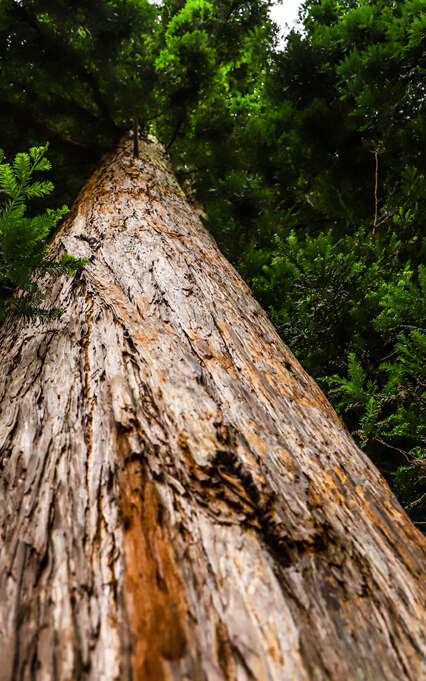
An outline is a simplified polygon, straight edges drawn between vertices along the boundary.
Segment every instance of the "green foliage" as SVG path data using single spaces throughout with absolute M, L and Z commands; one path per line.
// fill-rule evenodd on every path
M 269 253 L 269 262 L 264 261 L 261 274 L 254 274 L 247 268 L 244 273 L 257 296 L 268 306 L 272 318 L 284 339 L 303 360 L 305 367 L 317 377 L 345 368 L 347 354 L 352 346 L 367 353 L 366 345 L 374 348 L 374 340 L 381 346 L 377 333 L 371 330 L 371 317 L 377 313 L 380 297 L 380 287 L 398 267 L 395 256 L 401 243 L 394 234 L 383 249 L 379 235 L 372 242 L 364 228 L 353 234 L 336 240 L 332 230 L 314 237 L 307 235 L 301 240 L 293 230 L 286 238 L 275 235 L 274 250 Z
M 42 214 L 29 216 L 27 202 L 32 199 L 45 197 L 53 191 L 53 184 L 49 181 L 33 180 L 34 173 L 48 170 L 52 167 L 45 155 L 49 145 L 30 148 L 29 153 L 18 153 L 15 157 L 13 163 L 0 163 L 0 191 L 4 197 L 0 210 L 0 322 L 4 319 L 7 312 L 11 309 L 26 317 L 41 316 L 56 316 L 59 311 L 42 307 L 43 295 L 37 284 L 33 280 L 34 273 L 45 272 L 54 276 L 66 271 L 71 275 L 84 265 L 83 261 L 66 254 L 57 262 L 46 257 L 47 239 L 57 224 L 68 211 L 66 206 L 55 210 L 48 208 Z M 20 294 L 15 293 L 15 289 L 20 289 Z M 3 161 L 3 151 L 0 156 Z
M 366 372 L 353 353 L 349 354 L 348 379 L 336 375 L 325 379 L 330 388 L 330 395 L 335 396 L 341 412 L 359 424 L 358 435 L 363 446 L 368 447 L 376 442 L 385 447 L 394 448 L 405 456 L 409 463 L 399 467 L 395 475 L 400 494 L 413 503 L 412 494 L 414 489 L 419 496 L 426 493 L 426 411 L 426 280 L 424 267 L 418 267 L 418 284 L 412 280 L 413 273 L 407 268 L 393 280 L 381 285 L 380 310 L 372 323 L 386 344 L 392 339 L 393 347 L 389 357 L 390 361 L 383 361 L 377 366 L 368 368 L 371 377 L 368 381 Z M 415 504 L 416 513 L 424 512 L 425 507 Z M 410 487 L 404 489 L 404 479 Z
M 413 503 L 426 492 L 425 462 L 421 453 L 425 452 L 426 320 L 426 269 L 421 265 L 415 268 L 408 262 L 401 262 L 402 245 L 396 234 L 376 233 L 373 239 L 365 227 L 338 239 L 331 230 L 315 237 L 308 235 L 301 239 L 294 230 L 286 237 L 275 235 L 273 250 L 251 248 L 242 269 L 255 294 L 269 310 L 271 317 L 283 338 L 301 360 L 306 369 L 322 383 L 334 405 L 351 429 L 359 442 L 387 475 L 414 518 L 421 519 L 426 507 Z
M 343 415 L 348 416 L 359 425 L 356 432 L 362 446 L 369 450 L 378 445 L 400 453 L 407 462 L 393 472 L 394 483 L 401 499 L 412 512 L 413 517 L 422 520 L 426 509 L 426 336 L 422 331 L 414 328 L 407 336 L 401 333 L 394 348 L 393 361 L 380 363 L 374 379 L 366 380 L 366 373 L 352 352 L 349 356 L 348 378 L 333 376 L 325 379 L 329 386 L 331 396 L 337 398 L 336 403 Z

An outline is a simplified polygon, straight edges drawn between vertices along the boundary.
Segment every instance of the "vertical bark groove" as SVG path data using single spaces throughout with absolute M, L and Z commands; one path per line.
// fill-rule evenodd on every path
M 424 539 L 407 518 L 376 469 L 356 446 L 317 386 L 283 344 L 244 283 L 221 254 L 181 192 L 159 144 L 140 143 L 140 159 L 133 159 L 130 141 L 124 141 L 87 183 L 52 247 L 55 253 L 63 249 L 91 261 L 79 277 L 56 281 L 47 298 L 65 311 L 59 320 L 26 324 L 10 319 L 1 330 L 0 495 L 0 647 L 5 651 L 0 681 L 415 681 L 426 679 L 425 644 Z

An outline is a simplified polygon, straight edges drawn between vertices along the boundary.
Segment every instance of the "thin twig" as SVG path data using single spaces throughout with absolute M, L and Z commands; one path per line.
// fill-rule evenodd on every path
M 374 191 L 375 209 L 374 219 L 372 231 L 372 237 L 374 238 L 376 230 L 378 218 L 378 185 L 379 163 L 379 150 L 375 149 L 373 153 L 375 158 L 375 187 Z
M 410 457 L 410 455 L 405 451 L 399 448 L 394 446 L 387 443 L 379 437 L 376 436 L 374 439 L 378 442 L 384 446 L 401 454 L 402 454 L 409 463 L 412 463 L 417 460 L 416 457 Z
M 389 359 L 393 356 L 397 354 L 397 352 L 398 351 L 394 350 L 386 356 L 380 360 L 380 363 L 384 362 Z
M 178 136 L 181 127 L 183 122 L 182 118 L 177 124 L 174 132 L 169 142 L 166 146 L 165 148 L 166 152 L 168 152 L 172 145 L 174 143 Z
M 416 508 L 418 506 L 426 499 L 426 491 L 424 494 L 417 499 L 412 502 L 408 505 L 406 506 L 407 510 L 411 510 Z
M 206 170 L 212 170 L 212 168 L 206 167 L 195 167 L 197 168 L 193 168 L 186 170 L 176 170 L 176 174 L 180 176 L 183 175 L 187 175 L 197 173 Z

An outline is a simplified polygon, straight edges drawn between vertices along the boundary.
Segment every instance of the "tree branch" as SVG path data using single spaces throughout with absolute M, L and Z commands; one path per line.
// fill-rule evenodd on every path
M 176 126 L 175 130 L 169 142 L 166 146 L 165 148 L 166 152 L 168 152 L 172 145 L 178 137 L 180 129 L 183 123 L 183 119 L 180 119 Z
M 97 145 L 86 145 L 72 139 L 65 137 L 62 133 L 43 122 L 26 110 L 21 109 L 17 104 L 10 102 L 2 102 L 2 111 L 10 114 L 18 121 L 29 127 L 37 130 L 46 139 L 69 151 L 89 157 L 106 150 Z
M 375 182 L 374 193 L 375 209 L 373 225 L 372 230 L 372 237 L 374 238 L 376 230 L 378 218 L 378 186 L 379 164 L 379 149 L 377 148 L 372 152 L 375 158 Z
M 45 54 L 52 63 L 56 63 L 58 59 L 58 55 L 61 55 L 71 67 L 75 69 L 76 75 L 89 86 L 96 104 L 101 114 L 115 126 L 109 108 L 100 92 L 99 86 L 92 72 L 85 68 L 81 63 L 81 57 L 77 52 L 65 44 L 58 45 L 55 39 L 46 31 L 44 26 L 42 28 L 36 18 L 21 4 L 15 2 L 13 6 L 17 16 L 20 17 L 36 31 L 43 46 Z

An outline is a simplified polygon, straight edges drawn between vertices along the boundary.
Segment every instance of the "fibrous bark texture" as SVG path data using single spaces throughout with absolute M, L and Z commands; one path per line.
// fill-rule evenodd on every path
M 237 273 L 221 254 L 180 190 L 158 144 L 141 143 L 140 159 L 133 159 L 130 141 L 124 141 L 87 183 L 52 247 L 91 260 L 81 275 L 56 281 L 47 299 L 65 311 L 59 320 L 28 323 L 10 319 L 1 331 L 0 427 L 1 463 L 0 508 L 2 539 L 0 554 L 0 679 L 7 681 L 420 681 L 425 678 L 424 540 L 405 515 L 375 467 L 356 446 L 319 389 L 287 349 Z

